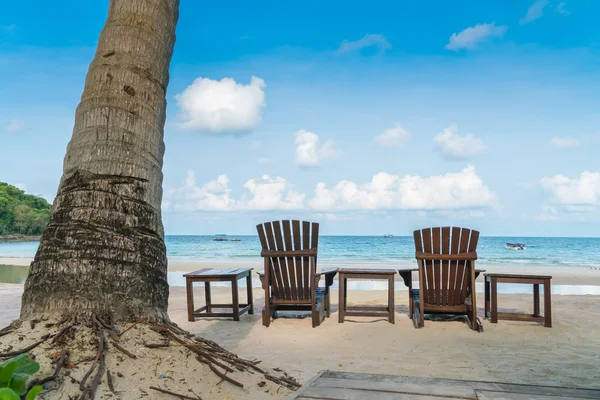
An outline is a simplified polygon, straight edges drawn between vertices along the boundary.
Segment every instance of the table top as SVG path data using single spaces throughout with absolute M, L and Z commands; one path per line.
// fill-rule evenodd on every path
M 514 274 L 492 273 L 487 273 L 483 275 L 486 277 L 498 277 L 502 278 L 531 279 L 551 279 L 552 277 L 553 276 L 539 275 L 528 275 Z
M 216 268 L 206 268 L 182 275 L 187 278 L 210 277 L 233 277 L 241 275 L 249 272 L 253 270 L 253 268 L 226 268 L 222 269 Z
M 345 275 L 354 274 L 359 274 L 359 275 L 363 274 L 368 275 L 366 274 L 375 275 L 396 275 L 396 269 L 378 269 L 356 268 L 339 268 L 338 271 L 339 274 L 347 274 Z

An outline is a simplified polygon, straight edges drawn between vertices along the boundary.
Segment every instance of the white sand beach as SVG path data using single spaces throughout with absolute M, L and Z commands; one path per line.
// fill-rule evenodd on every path
M 415 329 L 408 315 L 408 296 L 405 290 L 396 291 L 396 321 L 393 325 L 381 319 L 350 317 L 341 325 L 337 320 L 337 291 L 332 292 L 333 315 L 317 328 L 312 328 L 310 318 L 302 319 L 297 316 L 277 318 L 268 329 L 261 325 L 260 313 L 264 303 L 264 291 L 254 287 L 255 315 L 243 315 L 240 322 L 214 318 L 187 322 L 185 287 L 171 287 L 169 311 L 172 320 L 183 328 L 216 342 L 243 358 L 263 360 L 262 366 L 283 369 L 303 383 L 322 369 L 404 375 L 579 387 L 600 388 L 600 341 L 597 336 L 600 331 L 600 297 L 587 295 L 575 296 L 552 295 L 553 328 L 546 328 L 537 323 L 504 321 L 494 324 L 483 318 L 483 293 L 478 293 L 478 313 L 483 322 L 485 331 L 481 333 L 472 332 L 464 321 L 426 321 L 424 329 Z M 18 317 L 23 284 L 0 284 L 0 327 Z M 600 271 L 584 270 L 574 272 L 549 268 L 534 271 L 518 270 L 522 273 L 552 274 L 554 283 L 600 285 Z M 522 294 L 499 295 L 499 309 L 531 313 L 533 307 L 531 296 Z M 385 291 L 349 291 L 349 302 L 357 304 L 377 304 L 386 301 Z M 190 271 L 208 267 L 215 268 L 226 264 L 170 264 L 170 270 Z M 216 286 L 213 290 L 213 301 L 228 302 L 231 298 L 230 289 Z M 242 398 L 237 390 L 223 386 L 218 398 Z M 203 287 L 199 284 L 195 291 L 197 305 L 203 302 Z

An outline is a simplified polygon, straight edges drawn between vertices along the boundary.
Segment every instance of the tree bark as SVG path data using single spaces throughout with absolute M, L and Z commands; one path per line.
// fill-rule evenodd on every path
M 97 50 L 88 71 L 84 89 L 76 114 L 73 132 L 64 161 L 63 173 L 48 227 L 43 234 L 25 286 L 20 318 L 61 313 L 83 315 L 110 314 L 115 321 L 146 317 L 154 321 L 167 319 L 168 292 L 166 252 L 161 214 L 164 145 L 163 132 L 166 114 L 166 90 L 169 78 L 169 68 L 174 46 L 179 0 L 111 0 L 106 24 L 100 35 Z

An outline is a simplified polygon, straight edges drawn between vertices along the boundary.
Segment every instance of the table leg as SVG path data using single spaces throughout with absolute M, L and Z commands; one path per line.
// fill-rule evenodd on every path
M 205 293 L 206 307 L 207 307 L 206 311 L 207 313 L 211 313 L 212 309 L 211 304 L 211 293 L 210 282 L 205 282 Z
M 534 308 L 533 315 L 536 316 L 540 316 L 540 299 L 539 284 L 533 284 L 533 292 Z
M 491 281 L 491 318 L 490 322 L 492 323 L 496 323 L 498 322 L 497 301 L 497 278 L 492 276 Z
M 344 314 L 346 301 L 345 296 L 346 292 L 345 283 L 345 277 L 343 273 L 339 275 L 339 283 L 338 281 L 339 286 L 338 291 L 339 291 L 338 308 L 339 308 L 338 313 L 338 323 L 343 323 L 344 321 Z
M 414 309 L 413 311 L 414 303 L 413 305 L 414 300 L 413 297 L 412 280 L 412 276 L 411 276 L 408 287 L 409 293 L 409 318 L 412 319 L 413 319 Z
M 487 319 L 490 315 L 490 281 L 487 276 L 484 281 L 485 301 L 485 311 L 484 315 Z
M 394 289 L 394 277 L 393 275 L 388 278 L 388 301 L 389 321 L 390 323 L 395 324 L 395 304 L 394 300 L 395 296 Z
M 545 319 L 544 326 L 547 327 L 552 327 L 551 306 L 551 283 L 550 279 L 546 279 L 544 282 L 544 315 Z
M 238 321 L 240 320 L 239 309 L 239 300 L 238 281 L 235 277 L 232 281 L 232 299 L 233 319 L 234 321 Z
M 250 272 L 246 278 L 247 290 L 247 297 L 248 305 L 251 305 L 247 314 L 254 315 L 253 298 L 252 279 L 251 272 Z
M 194 314 L 193 316 L 194 309 L 193 288 L 193 281 L 189 278 L 187 278 L 186 281 L 187 304 L 188 317 L 188 321 L 194 322 Z

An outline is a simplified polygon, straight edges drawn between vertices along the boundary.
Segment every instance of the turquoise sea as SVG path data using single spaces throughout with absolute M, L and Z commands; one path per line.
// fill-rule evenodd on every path
M 480 264 L 491 265 L 542 266 L 600 268 L 600 238 L 512 237 L 481 237 L 477 250 Z M 319 240 L 319 262 L 325 264 L 331 263 L 358 264 L 362 263 L 377 264 L 414 265 L 414 246 L 412 237 L 402 236 L 387 238 L 380 236 L 321 236 Z M 260 246 L 258 236 L 228 236 L 229 240 L 235 238 L 241 241 L 214 241 L 214 236 L 199 236 L 167 235 L 165 239 L 169 261 L 174 262 L 220 261 L 233 262 L 255 262 L 259 260 Z M 0 243 L 0 258 L 9 257 L 34 257 L 39 242 L 27 242 L 25 243 Z M 507 243 L 525 243 L 526 250 L 510 250 L 505 247 Z

